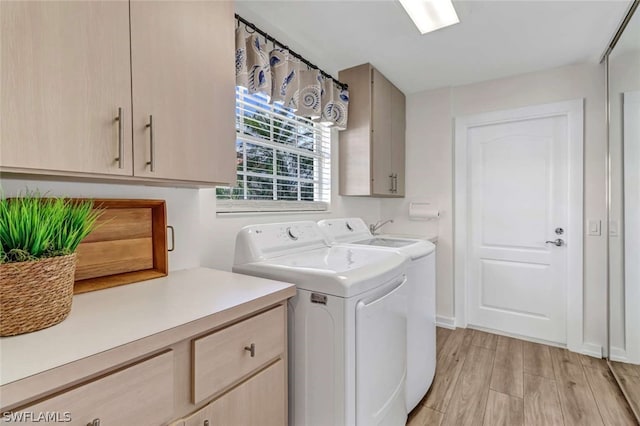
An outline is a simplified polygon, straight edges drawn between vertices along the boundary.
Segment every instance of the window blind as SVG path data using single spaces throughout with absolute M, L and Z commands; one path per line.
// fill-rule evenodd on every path
M 330 198 L 330 145 L 331 141 L 330 128 L 324 125 L 303 117 L 299 117 L 293 112 L 277 104 L 269 104 L 267 97 L 261 94 L 249 94 L 246 88 L 238 86 L 236 90 L 236 148 L 237 180 L 234 187 L 218 187 L 216 193 L 218 212 L 316 211 L 327 209 Z

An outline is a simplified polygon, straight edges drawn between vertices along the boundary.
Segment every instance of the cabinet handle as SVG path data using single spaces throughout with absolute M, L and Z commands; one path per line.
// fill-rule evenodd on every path
M 253 343 L 251 343 L 250 346 L 243 347 L 245 351 L 249 351 L 251 355 L 251 357 L 255 357 L 255 344 Z
M 97 418 L 95 419 L 91 422 L 86 425 L 88 426 L 100 426 L 100 420 L 101 419 Z
M 155 168 L 154 149 L 153 124 L 152 115 L 149 115 L 149 123 L 144 127 L 149 128 L 150 151 L 150 161 L 146 162 L 146 164 L 150 166 L 150 171 L 153 172 Z
M 118 109 L 118 114 L 114 121 L 118 123 L 118 157 L 114 160 L 118 162 L 118 168 L 123 170 L 124 166 L 124 160 L 123 153 L 124 149 L 123 130 L 122 108 L 120 106 Z
M 393 173 L 390 175 L 389 176 L 391 180 L 391 185 L 390 192 L 392 193 L 396 193 L 397 191 L 397 174 Z
M 203 426 L 210 426 L 210 424 L 209 420 L 204 420 Z
M 167 229 L 171 231 L 171 248 L 170 248 L 166 251 L 171 252 L 175 250 L 175 231 L 173 226 L 169 225 L 167 225 Z
M 393 193 L 394 189 L 394 183 L 393 174 L 391 174 L 389 175 L 390 181 L 390 192 Z

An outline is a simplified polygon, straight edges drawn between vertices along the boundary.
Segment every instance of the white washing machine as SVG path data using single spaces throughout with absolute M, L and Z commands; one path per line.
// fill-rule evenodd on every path
M 427 392 L 433 380 L 436 365 L 435 294 L 435 245 L 427 240 L 372 235 L 364 221 L 359 218 L 340 218 L 317 222 L 329 243 L 354 247 L 368 246 L 401 253 L 411 259 L 407 273 L 407 282 L 409 294 L 407 333 L 407 412 L 414 409 Z
M 310 221 L 249 226 L 242 229 L 237 236 L 233 271 L 293 283 L 297 285 L 297 295 L 289 301 L 289 424 L 297 426 L 404 426 L 407 418 L 406 401 L 406 328 L 407 316 L 406 257 L 396 253 L 364 247 L 341 247 L 328 245 L 317 224 Z

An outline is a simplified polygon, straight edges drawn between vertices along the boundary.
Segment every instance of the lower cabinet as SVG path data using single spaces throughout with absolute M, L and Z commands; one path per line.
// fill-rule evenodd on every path
M 287 424 L 286 345 L 286 309 L 283 305 L 279 306 L 207 335 L 194 339 L 192 343 L 192 402 L 196 404 L 211 401 L 193 414 L 174 423 L 175 426 L 253 426 L 281 426 Z
M 36 395 L 6 407 L 0 406 L 0 425 L 19 421 L 26 424 L 38 424 L 44 421 L 37 416 L 56 416 L 56 420 L 73 425 L 132 426 L 188 425 L 231 426 L 282 426 L 287 424 L 287 382 L 286 305 L 280 303 L 268 309 L 206 328 L 196 333 L 183 334 L 179 339 L 167 341 L 168 345 L 150 354 L 129 352 L 132 357 L 130 361 L 106 371 L 93 371 L 82 366 L 74 367 L 84 372 L 86 379 L 75 380 L 41 399 Z
M 41 424 L 37 416 L 48 415 L 55 415 L 58 420 L 67 422 L 73 425 L 116 425 L 157 426 L 171 420 L 174 415 L 174 360 L 173 351 L 169 351 L 110 374 L 27 407 L 23 411 L 34 414 L 33 418 L 23 416 L 24 424 Z
M 187 418 L 174 423 L 175 426 L 233 426 L 242 425 L 281 426 L 286 424 L 285 400 L 286 394 L 283 378 L 285 374 L 285 369 L 283 360 L 278 361 L 229 391 Z

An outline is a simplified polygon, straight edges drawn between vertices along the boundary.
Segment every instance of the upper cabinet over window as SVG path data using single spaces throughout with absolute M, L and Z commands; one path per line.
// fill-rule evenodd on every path
M 340 132 L 340 194 L 350 196 L 404 197 L 405 191 L 405 95 L 398 89 L 377 70 L 368 63 L 339 72 L 339 80 L 349 85 L 350 93 L 349 122 L 347 130 Z
M 49 2 L 2 1 L 0 5 L 2 50 L 2 76 L 0 162 L 3 171 L 84 176 L 114 177 L 127 176 L 131 179 L 148 181 L 158 180 L 204 184 L 235 182 L 234 71 L 234 26 L 233 3 L 224 1 L 152 2 L 135 1 Z

